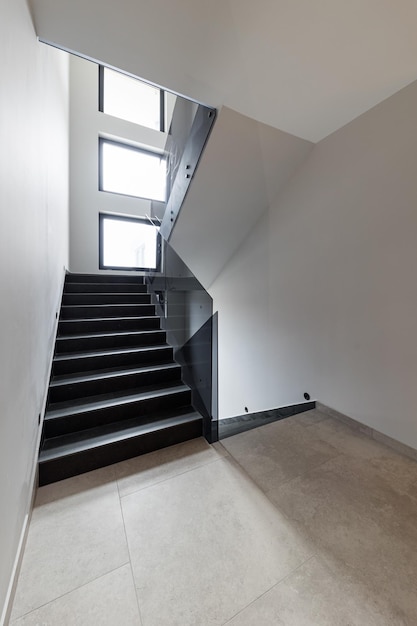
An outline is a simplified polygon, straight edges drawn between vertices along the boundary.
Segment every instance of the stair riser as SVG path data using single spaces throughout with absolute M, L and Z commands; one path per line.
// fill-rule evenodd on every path
M 83 358 L 58 361 L 54 361 L 52 367 L 52 376 L 56 376 L 70 374 L 78 372 L 84 372 L 117 367 L 142 366 L 166 362 L 172 360 L 173 356 L 173 349 L 168 346 L 155 351 L 151 350 L 138 353 L 116 354 L 94 356 Z
M 147 399 L 138 400 L 138 401 L 90 411 L 86 413 L 73 413 L 62 418 L 48 419 L 48 413 L 46 414 L 44 424 L 44 433 L 46 438 L 54 437 L 103 425 L 134 418 L 138 418 L 138 422 L 145 417 L 149 418 L 154 412 L 169 408 L 176 408 L 189 405 L 191 401 L 191 392 L 186 390 L 163 396 L 159 396 Z
M 142 276 L 132 275 L 130 278 L 125 275 L 96 274 L 75 274 L 71 273 L 66 275 L 66 283 L 123 283 L 144 284 L 144 277 Z
M 64 306 L 69 305 L 92 305 L 115 304 L 151 304 L 151 296 L 146 293 L 133 294 L 129 293 L 127 294 L 123 293 L 117 294 L 112 293 L 82 294 L 78 293 L 74 294 L 69 293 L 63 295 L 62 303 Z
M 198 437 L 202 435 L 202 423 L 200 419 L 190 423 L 179 425 L 159 431 L 131 438 L 125 441 L 118 442 L 96 449 L 90 450 L 63 458 L 39 464 L 39 486 L 42 486 L 131 458 Z
M 166 335 L 164 331 L 156 331 L 137 335 L 136 334 L 120 335 L 113 335 L 97 337 L 89 337 L 77 339 L 63 338 L 58 338 L 56 344 L 56 354 L 65 354 L 73 352 L 78 352 L 94 350 L 102 350 L 132 347 L 138 347 L 154 345 L 161 345 L 166 343 Z
M 147 286 L 143 284 L 127 283 L 84 283 L 66 282 L 64 290 L 64 294 L 77 293 L 130 293 L 134 294 L 143 293 L 147 293 Z
M 160 329 L 160 318 L 154 317 L 135 318 L 116 320 L 109 319 L 72 321 L 70 320 L 60 321 L 58 327 L 58 337 L 74 334 L 80 334 L 92 332 L 110 332 L 144 330 L 156 330 Z
M 150 386 L 155 384 L 164 383 L 170 384 L 181 381 L 181 367 L 170 368 L 121 376 L 114 375 L 114 377 L 97 380 L 62 385 L 50 387 L 48 398 L 49 403 L 60 402 L 107 393 L 137 389 L 141 386 Z
M 115 317 L 129 317 L 150 316 L 155 314 L 155 309 L 154 305 L 147 304 L 137 305 L 115 305 L 101 306 L 97 305 L 85 306 L 62 306 L 60 319 L 68 319 L 91 318 L 100 317 L 104 318 Z

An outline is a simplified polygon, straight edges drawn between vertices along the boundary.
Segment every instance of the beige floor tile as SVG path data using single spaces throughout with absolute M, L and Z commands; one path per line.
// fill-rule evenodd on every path
M 390 610 L 381 599 L 376 599 L 363 587 L 350 581 L 345 575 L 336 576 L 320 558 L 313 557 L 294 572 L 227 623 L 231 626 L 290 626 L 405 626 L 406 622 Z
M 307 411 L 295 415 L 290 418 L 292 422 L 304 426 L 311 426 L 316 424 L 322 421 L 329 419 L 327 415 L 323 413 L 316 409 L 311 410 Z
M 207 626 L 223 623 L 307 559 L 311 554 L 287 521 L 271 504 L 264 495 L 243 472 L 227 459 L 222 459 L 122 498 L 122 504 L 134 576 L 144 626 Z
M 327 419 L 311 425 L 306 428 L 313 436 L 326 442 L 338 450 L 338 452 L 351 455 L 356 458 L 368 458 L 378 457 L 383 454 L 396 453 L 386 446 L 377 442 L 366 435 L 337 419 L 330 417 Z
M 82 475 L 39 489 L 36 503 L 31 521 L 14 603 L 12 617 L 14 619 L 74 589 L 128 562 L 129 559 L 117 487 L 112 467 Z
M 391 481 L 384 478 L 374 465 L 375 459 L 354 458 L 341 455 L 306 474 L 271 490 L 268 494 L 280 512 L 296 523 L 298 530 L 312 541 L 312 548 L 335 570 L 343 569 L 354 576 L 372 596 L 389 602 L 390 610 L 407 624 L 417 624 L 417 525 L 417 500 L 394 489 Z
M 140 626 L 141 623 L 130 564 L 124 566 L 90 582 L 12 622 L 10 626 L 115 626 L 119 624 L 126 626 Z
M 256 429 L 227 438 L 222 443 L 230 454 L 263 490 L 267 491 L 276 485 L 285 482 L 305 473 L 336 456 L 338 452 L 331 444 L 316 437 L 313 431 L 298 424 L 291 417 Z
M 141 624 L 136 595 L 130 565 L 125 565 L 53 601 L 13 622 L 10 626 L 140 626 Z
M 204 438 L 199 438 L 124 461 L 114 466 L 119 486 L 120 495 L 124 496 L 182 473 L 194 468 L 217 460 L 226 454 L 223 448 L 210 446 Z

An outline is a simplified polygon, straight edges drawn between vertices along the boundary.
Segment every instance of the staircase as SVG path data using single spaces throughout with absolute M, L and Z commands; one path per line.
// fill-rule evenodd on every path
M 173 360 L 173 350 L 166 342 L 166 334 L 160 327 L 160 322 L 142 277 L 75 274 L 67 274 L 65 282 L 39 457 L 39 482 L 41 486 L 202 435 L 202 417 L 191 407 L 191 391 L 181 380 L 181 367 Z

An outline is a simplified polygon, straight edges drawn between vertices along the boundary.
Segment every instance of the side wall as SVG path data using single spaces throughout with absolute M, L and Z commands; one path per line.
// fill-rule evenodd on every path
M 215 308 L 219 309 L 220 417 L 242 414 L 244 405 L 255 411 L 302 401 L 305 390 L 313 398 L 402 442 L 417 448 L 417 335 L 415 327 L 417 304 L 416 272 L 417 208 L 417 83 L 414 83 L 316 145 L 307 158 L 211 287 Z
M 0 102 L 0 266 L 2 295 L 0 301 L 0 493 L 0 615 L 5 606 L 21 537 L 29 509 L 33 483 L 33 472 L 39 433 L 38 416 L 43 410 L 49 365 L 53 345 L 55 320 L 64 270 L 68 260 L 68 68 L 67 55 L 38 43 L 25 0 L 1 0 L 0 41 L 0 65 L 1 79 Z

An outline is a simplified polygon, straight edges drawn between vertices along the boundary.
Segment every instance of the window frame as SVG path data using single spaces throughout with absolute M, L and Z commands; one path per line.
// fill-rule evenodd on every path
M 146 267 L 116 266 L 104 265 L 104 233 L 103 224 L 104 220 L 111 220 L 145 224 L 151 228 L 152 226 L 146 218 L 138 216 L 129 216 L 99 212 L 99 269 L 102 270 L 137 271 L 146 272 L 161 272 L 162 246 L 162 241 L 160 233 L 158 229 L 156 240 L 156 267 Z
M 150 156 L 159 158 L 166 163 L 167 159 L 163 154 L 142 148 L 136 146 L 125 142 L 106 138 L 106 137 L 99 136 L 99 168 L 98 166 L 99 173 L 98 188 L 100 192 L 114 194 L 120 196 L 143 199 L 146 200 L 166 203 L 167 199 L 167 180 L 165 187 L 165 198 L 162 200 L 144 196 L 134 195 L 117 191 L 110 191 L 103 188 L 103 144 L 112 144 L 132 151 Z
M 160 97 L 159 100 L 159 132 L 165 132 L 165 91 L 162 89 L 142 79 L 132 76 L 130 74 L 102 65 L 98 65 L 99 77 L 98 85 L 99 83 L 98 100 L 98 110 L 107 115 L 104 110 L 104 89 L 105 75 L 104 70 L 108 69 L 118 73 L 131 79 L 154 87 L 159 90 Z M 123 120 L 129 123 L 148 128 L 150 127 L 135 123 L 117 116 L 112 116 Z M 153 127 L 151 130 L 155 130 Z

